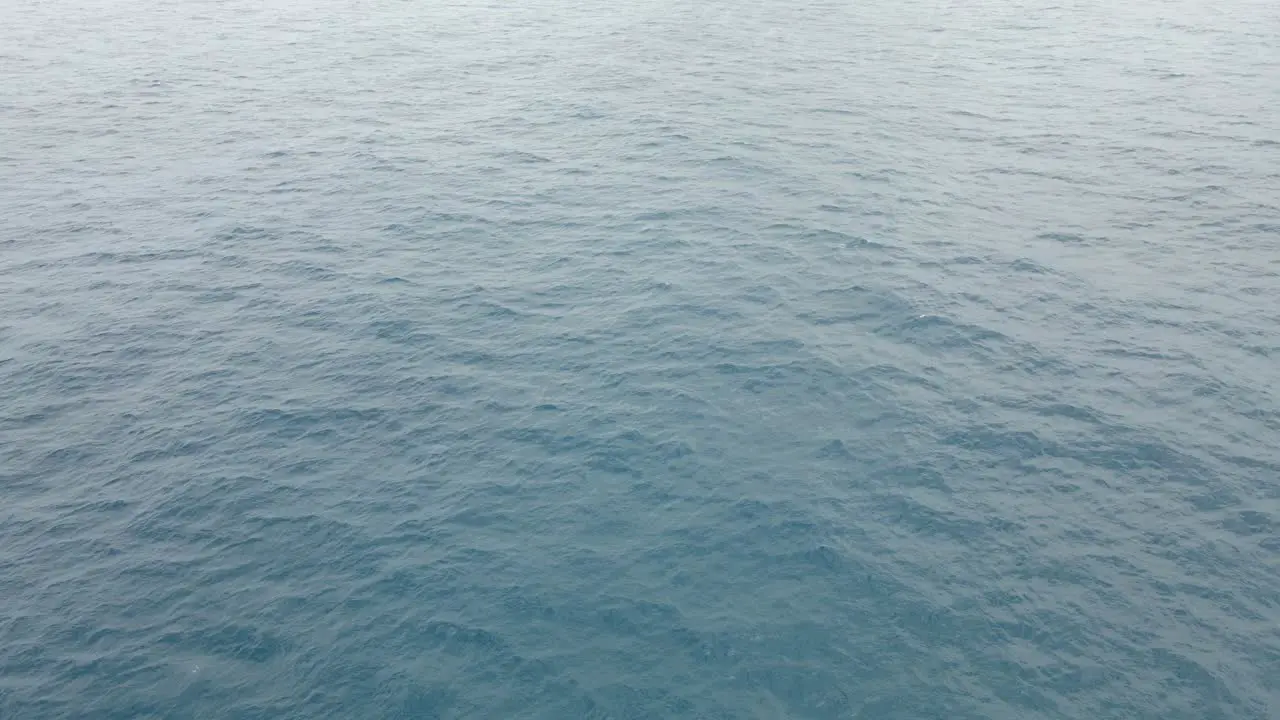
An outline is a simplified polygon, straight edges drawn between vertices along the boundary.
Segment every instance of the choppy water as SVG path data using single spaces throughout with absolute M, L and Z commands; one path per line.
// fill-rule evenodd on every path
M 0 718 L 466 718 L 1257 719 L 1280 717 L 1280 5 L 1259 0 L 793 2 L 254 0 L 9 0 L 0 15 Z

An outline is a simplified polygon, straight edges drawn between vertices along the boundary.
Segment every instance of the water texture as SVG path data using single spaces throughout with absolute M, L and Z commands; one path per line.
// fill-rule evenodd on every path
M 0 20 L 0 718 L 490 718 L 1101 719 L 1272 720 L 1280 714 L 1280 4 L 1258 0 L 738 1 L 588 0 L 7 0 Z

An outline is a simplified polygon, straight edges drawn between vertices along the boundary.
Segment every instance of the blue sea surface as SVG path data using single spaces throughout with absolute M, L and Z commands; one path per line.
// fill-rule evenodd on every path
M 1276 720 L 1280 710 L 1280 4 L 1266 0 L 867 0 L 8 0 L 0 4 L 0 719 L 404 719 Z

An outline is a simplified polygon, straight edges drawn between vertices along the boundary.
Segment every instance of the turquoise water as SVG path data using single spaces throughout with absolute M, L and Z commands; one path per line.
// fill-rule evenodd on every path
M 1280 5 L 1245 0 L 796 2 L 255 0 L 9 0 L 0 18 L 0 718 L 345 718 L 1252 719 L 1280 718 Z

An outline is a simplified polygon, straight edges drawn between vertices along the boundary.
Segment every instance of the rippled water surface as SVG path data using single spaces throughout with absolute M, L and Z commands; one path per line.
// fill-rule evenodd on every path
M 0 18 L 0 718 L 246 718 L 1276 719 L 1280 709 L 1280 5 L 1260 0 L 984 0 L 705 0 L 460 0 L 7 0 Z

